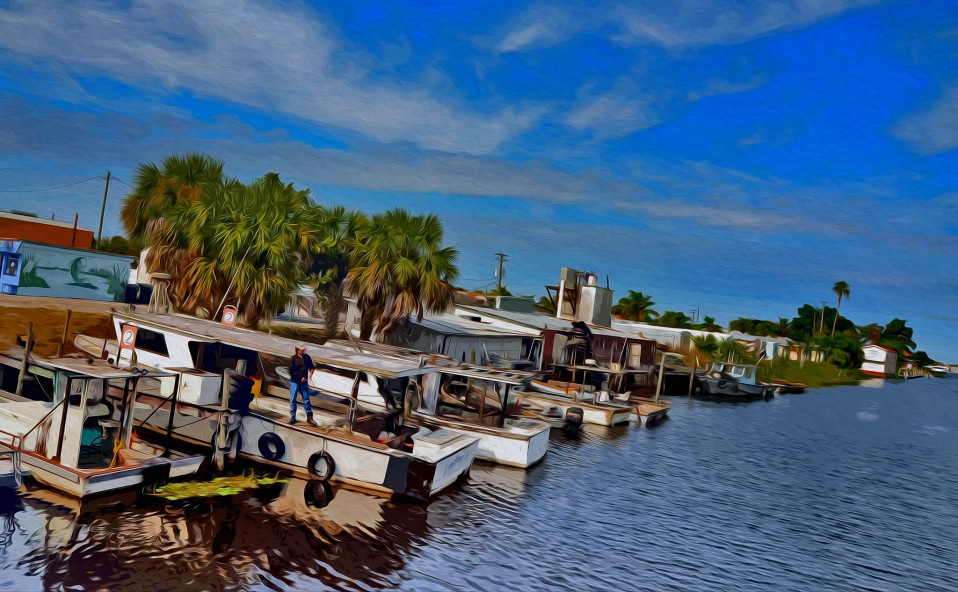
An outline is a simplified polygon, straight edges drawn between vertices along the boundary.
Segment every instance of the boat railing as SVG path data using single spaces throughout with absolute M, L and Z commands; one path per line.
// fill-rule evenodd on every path
M 23 437 L 13 433 L 0 429 L 0 437 L 9 438 L 9 442 L 5 441 L 0 442 L 1 443 L 9 446 L 16 449 L 20 449 L 22 447 Z
M 22 449 L 23 443 L 25 443 L 29 435 L 35 430 L 45 423 L 56 410 L 62 405 L 66 404 L 70 397 L 63 397 L 58 403 L 54 404 L 48 412 L 32 427 L 24 434 L 20 438 L 21 443 L 18 448 Z

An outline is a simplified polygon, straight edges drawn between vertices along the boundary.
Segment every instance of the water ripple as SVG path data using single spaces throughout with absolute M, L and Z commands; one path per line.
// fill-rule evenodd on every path
M 656 429 L 587 427 L 577 439 L 553 433 L 546 461 L 526 472 L 478 462 L 467 481 L 429 504 L 396 503 L 347 488 L 336 488 L 319 508 L 307 482 L 294 480 L 278 490 L 201 503 L 172 505 L 152 503 L 127 494 L 81 504 L 37 487 L 0 499 L 0 588 L 22 590 L 124 589 L 275 590 L 543 590 L 958 590 L 955 563 L 958 553 L 958 403 L 949 380 L 887 382 L 884 389 L 844 388 L 736 405 L 673 397 L 672 419 Z

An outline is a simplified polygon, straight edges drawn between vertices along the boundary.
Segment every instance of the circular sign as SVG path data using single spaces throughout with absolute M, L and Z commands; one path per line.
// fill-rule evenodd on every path
M 233 311 L 229 310 L 227 310 L 224 314 L 223 320 L 227 323 L 233 323 L 235 319 L 235 316 Z
M 123 343 L 126 345 L 132 345 L 135 337 L 135 331 L 131 329 L 125 329 L 123 335 Z

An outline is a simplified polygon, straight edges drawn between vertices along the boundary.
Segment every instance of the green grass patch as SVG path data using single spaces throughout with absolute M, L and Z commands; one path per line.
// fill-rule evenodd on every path
M 844 385 L 855 385 L 867 377 L 857 370 L 839 368 L 829 363 L 816 363 L 808 362 L 801 364 L 797 361 L 777 359 L 767 363 L 760 364 L 757 378 L 761 381 L 783 380 L 787 382 L 795 382 L 804 384 L 808 388 L 814 388 Z

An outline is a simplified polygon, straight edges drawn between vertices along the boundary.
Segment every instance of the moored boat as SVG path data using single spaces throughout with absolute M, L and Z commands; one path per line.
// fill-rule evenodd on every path
M 778 386 L 773 384 L 761 383 L 756 380 L 757 366 L 748 364 L 738 364 L 727 362 L 715 362 L 707 374 L 699 378 L 703 396 L 719 398 L 742 399 L 766 398 L 773 395 Z
M 72 358 L 45 359 L 34 357 L 33 369 L 52 381 L 53 401 L 34 400 L 6 391 L 0 391 L 0 442 L 18 454 L 18 470 L 42 483 L 76 497 L 83 497 L 152 484 L 195 474 L 204 460 L 204 456 L 187 454 L 138 439 L 133 411 L 141 395 L 140 384 L 174 375 L 161 372 L 133 372 L 116 369 L 103 362 L 89 362 Z M 109 390 L 118 390 L 121 394 L 112 405 L 105 399 Z M 1 361 L 5 367 L 16 368 L 18 361 L 4 356 Z M 174 402 L 178 392 L 174 389 L 166 398 Z
M 114 363 L 167 369 L 178 373 L 184 385 L 184 397 L 177 409 L 140 409 L 139 414 L 154 416 L 149 423 L 155 427 L 172 423 L 174 438 L 214 448 L 215 453 L 226 453 L 308 478 L 338 481 L 386 494 L 426 500 L 467 474 L 478 449 L 478 439 L 447 430 L 403 425 L 401 409 L 393 407 L 376 413 L 364 410 L 358 405 L 360 384 L 381 382 L 390 390 L 402 390 L 411 378 L 435 371 L 414 361 L 360 354 L 321 346 L 310 346 L 309 353 L 316 367 L 347 378 L 352 387 L 346 404 L 313 396 L 315 426 L 308 424 L 300 406 L 296 424 L 289 424 L 288 382 L 276 371 L 285 365 L 298 342 L 273 335 L 229 327 L 185 316 L 116 313 L 113 321 L 120 344 L 131 330 L 129 354 L 122 347 L 111 356 Z M 154 405 L 162 407 L 162 396 L 155 394 Z
M 580 400 L 575 397 L 556 395 L 525 388 L 517 388 L 513 390 L 520 402 L 524 402 L 543 408 L 551 406 L 560 409 L 564 418 L 575 409 L 581 410 L 583 422 L 606 426 L 611 426 L 628 422 L 635 409 L 630 405 L 624 405 L 604 403 L 597 403 L 584 400 Z

